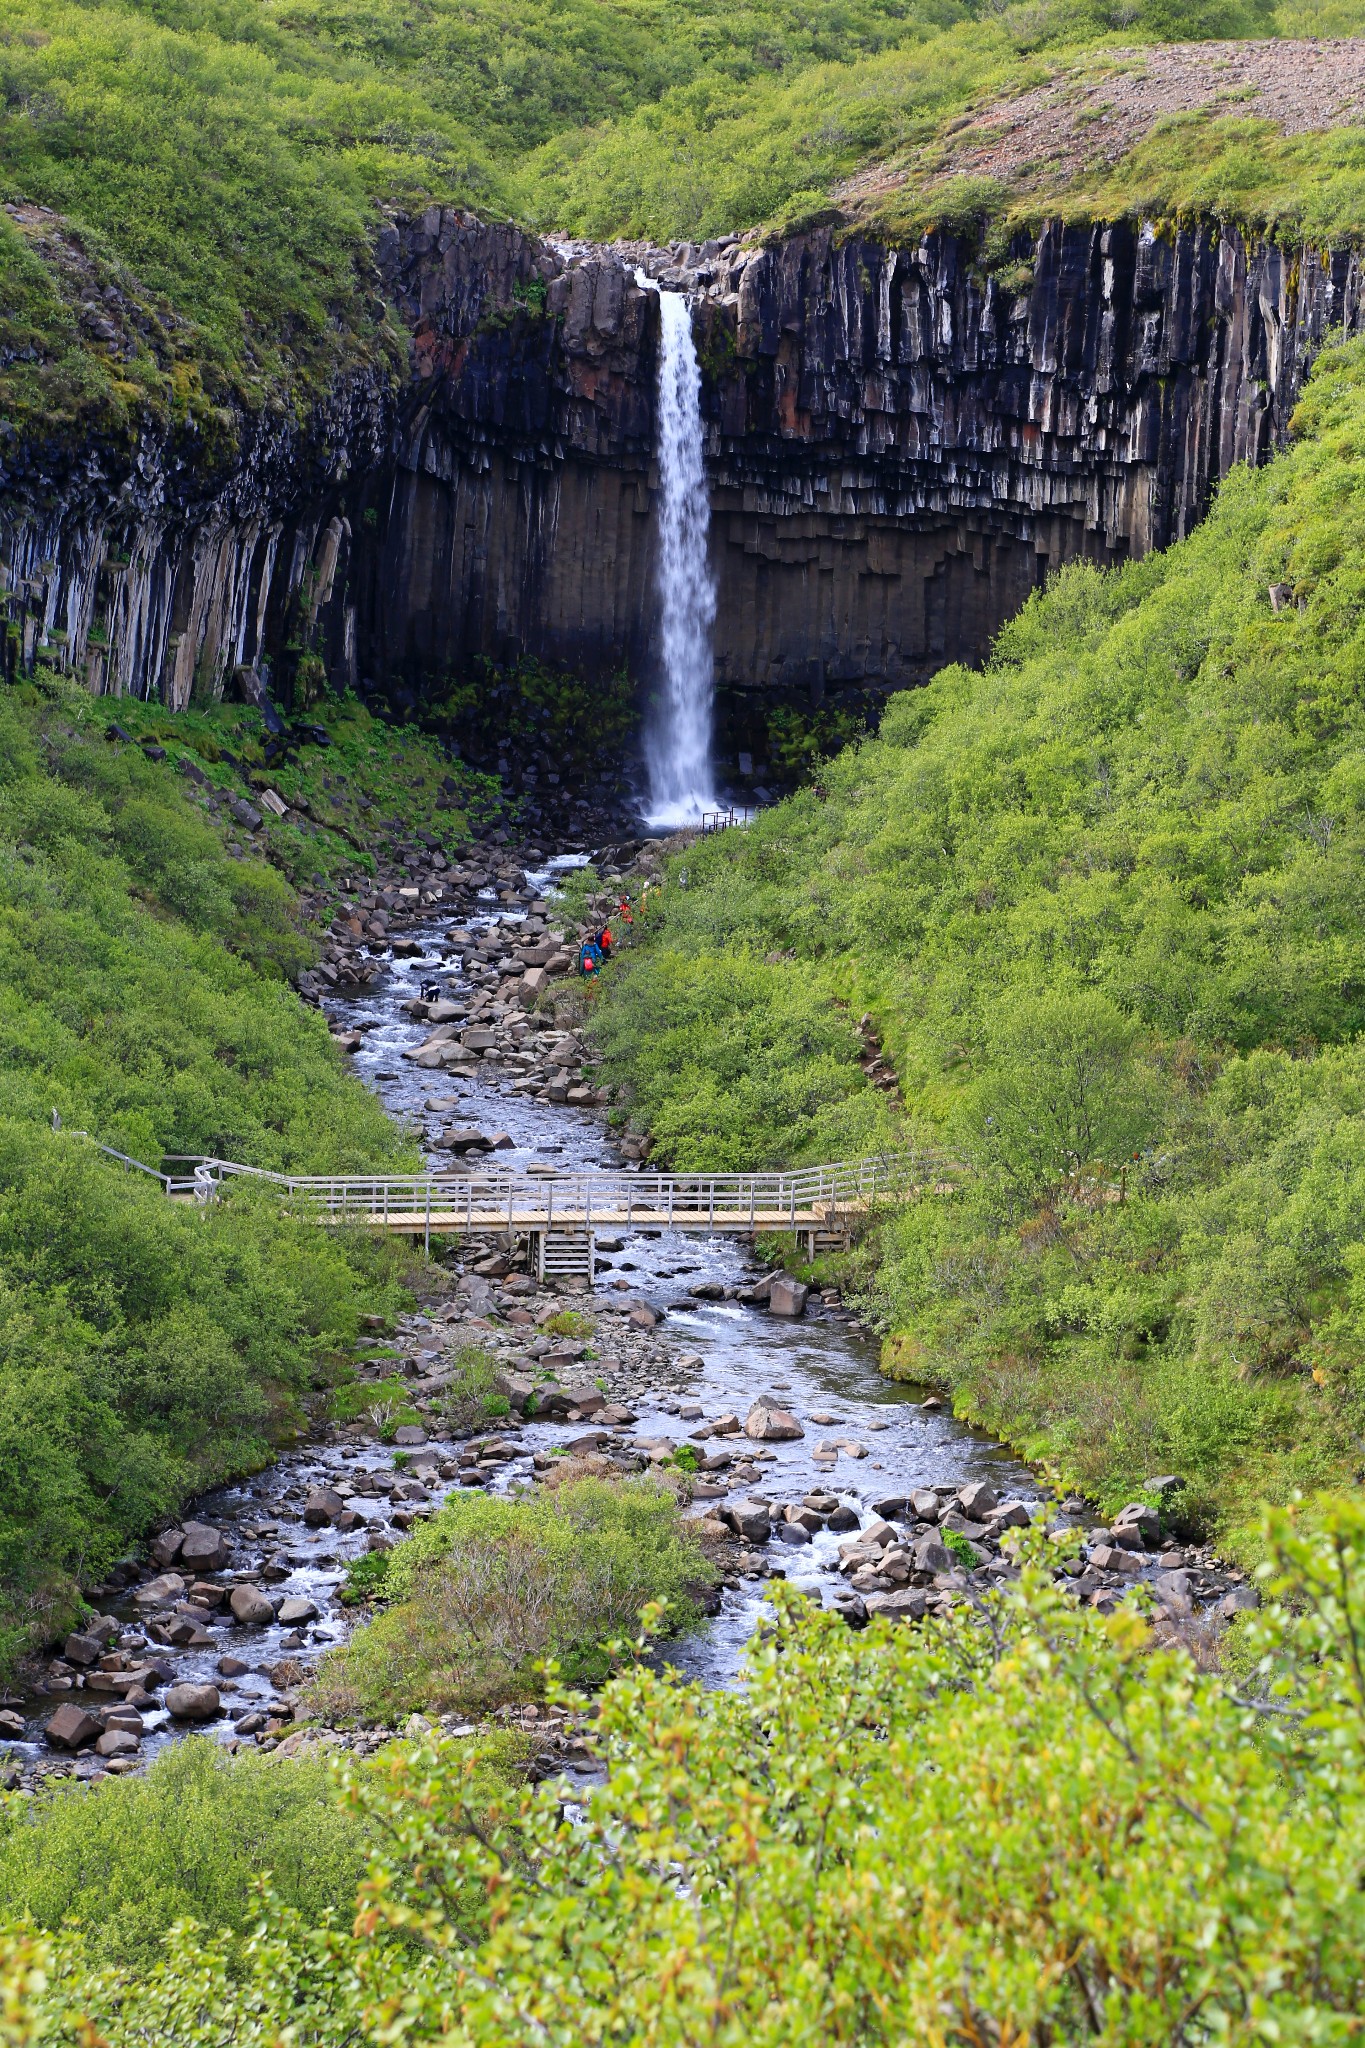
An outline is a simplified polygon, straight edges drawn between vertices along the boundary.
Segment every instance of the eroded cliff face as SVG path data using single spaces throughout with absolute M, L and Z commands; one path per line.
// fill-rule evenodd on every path
M 738 690 L 884 688 L 917 682 L 948 659 L 973 660 L 1048 570 L 1079 555 L 1110 562 L 1178 538 L 1200 517 L 1220 476 L 1276 445 L 1313 355 L 1330 333 L 1361 324 L 1358 259 L 1246 244 L 1236 233 L 1049 226 L 997 276 L 983 274 L 960 239 L 941 233 L 899 250 L 822 230 L 770 247 L 744 242 L 668 251 L 562 246 L 436 209 L 383 232 L 376 255 L 396 316 L 410 336 L 407 375 L 354 377 L 301 425 L 271 417 L 238 423 L 239 452 L 225 467 L 169 433 L 122 452 L 81 450 L 47 471 L 38 459 L 0 479 L 0 558 L 8 565 L 11 669 L 45 647 L 99 689 L 160 695 L 173 705 L 265 672 L 287 694 L 299 667 L 409 703 L 484 656 L 503 663 L 528 653 L 594 675 L 625 668 L 647 682 L 656 658 L 653 426 L 658 311 L 635 270 L 693 294 L 712 494 L 718 680 Z

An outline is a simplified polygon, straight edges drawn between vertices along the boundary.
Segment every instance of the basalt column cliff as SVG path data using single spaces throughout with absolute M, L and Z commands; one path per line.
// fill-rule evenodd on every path
M 320 658 L 333 684 L 376 688 L 408 703 L 482 654 L 502 662 L 528 653 L 596 675 L 622 667 L 647 678 L 655 658 L 653 413 L 659 310 L 634 271 L 693 293 L 712 493 L 717 678 L 742 689 L 904 686 L 951 659 L 973 660 L 1048 570 L 1079 555 L 1110 562 L 1177 538 L 1199 518 L 1219 477 L 1276 444 L 1316 348 L 1361 317 L 1358 259 L 1246 244 L 1235 232 L 1049 226 L 994 277 L 950 234 L 898 250 L 821 230 L 766 247 L 752 241 L 666 251 L 562 246 L 437 210 L 384 230 L 378 272 L 410 338 L 407 374 L 342 393 L 291 438 L 247 432 L 234 469 L 209 484 L 183 449 L 148 444 L 131 459 L 92 450 L 57 476 L 32 463 L 6 480 L 0 513 L 21 657 L 44 643 L 98 687 L 164 694 L 173 703 L 264 672 L 286 693 L 303 651 Z

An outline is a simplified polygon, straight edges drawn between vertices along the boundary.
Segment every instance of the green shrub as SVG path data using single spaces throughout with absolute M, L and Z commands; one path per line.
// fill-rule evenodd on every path
M 686 1628 L 699 1617 L 694 1592 L 712 1576 L 694 1538 L 683 1532 L 674 1497 L 647 1479 L 616 1484 L 586 1478 L 524 1499 L 457 1496 L 390 1555 L 384 1588 L 394 1605 L 323 1660 L 310 1696 L 313 1709 L 329 1718 L 391 1721 L 413 1710 L 485 1711 L 505 1701 L 532 1697 L 540 1687 L 536 1661 L 553 1656 L 585 1676 L 606 1670 L 602 1642 L 630 1630 L 648 1600 L 667 1600 L 672 1625 Z
M 341 1803 L 333 1774 L 322 1760 L 232 1757 L 208 1737 L 191 1737 L 164 1750 L 145 1774 L 88 1787 L 57 1783 L 34 1796 L 9 1802 L 0 1834 L 0 1891 L 7 1912 L 54 1931 L 67 1921 L 79 1921 L 91 1956 L 135 1970 L 151 1967 L 167 1928 L 185 1918 L 241 1934 L 257 1923 L 261 1909 L 251 1879 L 268 1870 L 279 1904 L 315 1924 L 329 1912 L 344 1913 L 351 1903 L 377 1836 L 367 1821 Z
M 566 1825 L 562 1783 L 491 1803 L 454 1744 L 393 1752 L 383 1770 L 355 1774 L 351 1795 L 383 1843 L 351 1930 L 316 1935 L 278 1911 L 235 1972 L 210 1933 L 194 1927 L 171 1938 L 158 1966 L 99 1977 L 78 1937 L 44 1942 L 15 1929 L 3 1945 L 6 2019 L 18 2041 L 99 2037 L 115 2048 L 163 2038 L 191 2048 L 287 2033 L 328 2048 L 381 2036 L 399 2011 L 407 2040 L 483 2048 L 533 2036 L 551 2043 L 851 2043 L 1090 2042 L 1116 2048 L 1168 2048 L 1175 2040 L 1345 2042 L 1355 2038 L 1365 1993 L 1365 1508 L 1341 1500 L 1266 1526 L 1265 1608 L 1240 1627 L 1234 1671 L 1208 1671 L 1169 1633 L 1158 1641 L 1131 1606 L 1106 1619 L 1058 1590 L 1041 1533 L 1025 1538 L 1020 1581 L 993 1593 L 988 1617 L 965 1606 L 918 1629 L 877 1619 L 863 1632 L 779 1587 L 775 1622 L 751 1643 L 743 1685 L 709 1690 L 639 1664 L 605 1688 L 595 1734 L 608 1769 Z M 489 1900 L 485 1936 L 470 1944 L 471 1902 Z
M 442 1369 L 447 1377 L 440 1396 L 441 1407 L 449 1426 L 455 1431 L 470 1432 L 492 1416 L 509 1414 L 510 1405 L 505 1397 L 494 1392 L 494 1382 L 500 1368 L 495 1356 L 474 1343 L 459 1347 L 444 1363 Z

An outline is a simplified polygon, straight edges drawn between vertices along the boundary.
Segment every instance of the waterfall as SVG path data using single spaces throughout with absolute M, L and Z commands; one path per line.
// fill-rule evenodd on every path
M 698 822 L 704 810 L 716 807 L 711 780 L 711 738 L 713 703 L 711 632 L 716 610 L 716 593 L 708 562 L 709 504 L 703 459 L 699 370 L 688 303 L 682 294 L 660 291 L 661 324 L 657 417 L 657 453 L 660 483 L 658 582 L 661 610 L 664 694 L 645 737 L 650 786 L 650 824 L 674 827 Z M 639 283 L 653 289 L 651 281 L 640 274 Z

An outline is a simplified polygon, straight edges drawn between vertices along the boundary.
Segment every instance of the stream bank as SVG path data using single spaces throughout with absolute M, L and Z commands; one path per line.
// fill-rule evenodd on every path
M 340 1598 L 350 1562 L 395 1540 L 457 1488 L 526 1486 L 551 1465 L 590 1472 L 655 1470 L 687 1500 L 721 1576 L 719 1609 L 698 1633 L 666 1646 L 667 1659 L 708 1685 L 731 1683 L 763 1605 L 764 1578 L 782 1574 L 859 1624 L 878 1609 L 909 1618 L 985 1591 L 1011 1572 L 1000 1538 L 1047 1509 L 1035 1474 L 916 1390 L 881 1377 L 877 1342 L 830 1296 L 811 1295 L 799 1317 L 779 1317 L 754 1298 L 755 1266 L 735 1243 L 645 1230 L 602 1242 L 595 1281 L 540 1285 L 516 1268 L 511 1244 L 433 1267 L 423 1307 L 358 1348 L 358 1382 L 400 1380 L 418 1421 L 398 1428 L 382 1408 L 351 1422 L 323 1421 L 265 1472 L 202 1498 L 189 1518 L 153 1541 L 150 1558 L 95 1594 L 101 1612 L 49 1662 L 34 1687 L 0 1707 L 11 1782 L 134 1771 L 176 1734 L 201 1727 L 229 1743 L 287 1752 L 317 1735 L 293 1725 L 316 1662 L 355 1622 Z M 384 878 L 341 911 L 338 971 L 324 1006 L 362 1078 L 448 1172 L 496 1147 L 500 1163 L 543 1174 L 631 1164 L 605 1128 L 580 1039 L 531 1005 L 572 952 L 573 932 L 555 920 L 554 882 L 582 856 L 544 861 L 521 849 L 435 869 L 427 886 Z M 1077 1592 L 1101 1604 L 1115 1602 L 1136 1575 L 1153 1575 L 1171 1617 L 1248 1594 L 1205 1553 L 1162 1549 L 1154 1518 L 1092 1533 L 1087 1559 L 1073 1567 Z M 491 1432 L 455 1428 L 442 1406 L 456 1352 L 473 1343 L 496 1359 L 514 1408 Z M 574 1734 L 529 1714 L 545 1736 L 537 1769 L 573 1759 Z M 539 1324 L 569 1305 L 590 1317 L 591 1338 L 547 1336 Z M 327 1735 L 373 1749 L 393 1730 Z M 517 1415 L 525 1384 L 537 1388 L 536 1413 Z M 675 1461 L 688 1443 L 700 1469 L 691 1477 Z M 1084 1503 L 1070 1501 L 1061 1518 L 1084 1520 Z

